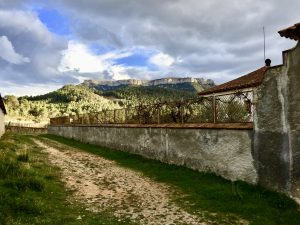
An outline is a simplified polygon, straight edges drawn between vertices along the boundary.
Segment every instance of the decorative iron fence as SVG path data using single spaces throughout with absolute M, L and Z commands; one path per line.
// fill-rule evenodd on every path
M 225 95 L 217 95 L 206 97 L 198 97 L 193 99 L 173 101 L 171 102 L 161 102 L 149 105 L 141 104 L 134 107 L 122 108 L 123 109 L 108 110 L 92 113 L 59 117 L 50 119 L 50 124 L 54 125 L 79 124 L 93 125 L 100 124 L 159 124 L 182 123 L 217 123 L 252 122 L 253 118 L 253 106 L 252 108 L 253 94 L 251 90 L 247 92 L 237 92 Z

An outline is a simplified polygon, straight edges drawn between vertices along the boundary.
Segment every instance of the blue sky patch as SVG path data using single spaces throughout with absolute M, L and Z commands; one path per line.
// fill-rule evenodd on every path
M 133 55 L 115 60 L 116 64 L 121 64 L 127 66 L 145 67 L 148 66 L 148 56 L 143 55 L 139 54 L 133 54 Z
M 47 27 L 50 31 L 56 34 L 64 36 L 71 35 L 71 31 L 69 22 L 68 18 L 56 10 L 52 9 L 48 9 L 42 8 L 43 9 L 38 9 L 36 10 L 38 15 L 40 19 Z

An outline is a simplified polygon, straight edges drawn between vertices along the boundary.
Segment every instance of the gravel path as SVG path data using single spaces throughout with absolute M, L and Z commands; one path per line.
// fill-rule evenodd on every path
M 67 188 L 73 190 L 75 199 L 85 204 L 87 209 L 94 212 L 99 212 L 107 209 L 111 209 L 116 217 L 123 218 L 127 218 L 143 225 L 167 225 L 176 224 L 201 225 L 208 224 L 199 216 L 190 214 L 171 202 L 170 198 L 171 190 L 167 185 L 155 182 L 138 172 L 118 166 L 115 162 L 107 160 L 95 155 L 76 150 L 64 145 L 51 146 L 39 140 L 35 140 L 35 143 L 42 148 L 48 153 L 50 162 L 60 168 Z

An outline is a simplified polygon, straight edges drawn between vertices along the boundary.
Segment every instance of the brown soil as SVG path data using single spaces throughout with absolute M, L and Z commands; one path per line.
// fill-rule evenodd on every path
M 171 196 L 179 193 L 175 193 L 174 189 L 166 185 L 152 180 L 141 173 L 119 166 L 115 162 L 107 160 L 99 156 L 84 152 L 78 150 L 55 142 L 43 141 L 34 139 L 35 143 L 39 146 L 46 152 L 51 163 L 60 168 L 62 177 L 67 189 L 72 190 L 73 195 L 71 201 L 78 201 L 84 204 L 87 210 L 94 212 L 100 212 L 109 210 L 117 217 L 121 219 L 125 218 L 140 224 L 145 225 L 202 225 L 211 224 L 207 218 L 205 218 L 204 213 L 198 212 L 195 214 L 190 214 L 171 201 Z M 249 222 L 236 218 L 232 224 L 247 224 Z M 210 215 L 214 217 L 212 213 Z

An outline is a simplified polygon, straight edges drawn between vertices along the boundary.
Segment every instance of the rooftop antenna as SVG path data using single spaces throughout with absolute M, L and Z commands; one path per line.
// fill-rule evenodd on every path
M 266 47 L 265 34 L 265 28 L 263 25 L 263 30 L 264 44 L 264 62 L 266 59 Z

